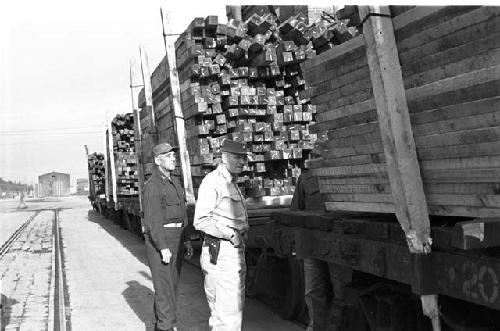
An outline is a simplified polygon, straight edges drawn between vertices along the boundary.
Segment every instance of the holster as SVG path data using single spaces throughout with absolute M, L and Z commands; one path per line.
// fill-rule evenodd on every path
M 220 243 L 221 239 L 211 236 L 206 234 L 204 239 L 209 248 L 210 262 L 215 265 L 217 264 L 217 261 L 220 249 Z

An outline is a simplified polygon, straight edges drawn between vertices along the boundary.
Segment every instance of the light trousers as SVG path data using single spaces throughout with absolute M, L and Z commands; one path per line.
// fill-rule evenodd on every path
M 236 248 L 228 241 L 222 240 L 220 244 L 220 249 L 216 265 L 211 263 L 208 247 L 204 242 L 200 259 L 201 267 L 205 275 L 204 286 L 207 299 L 210 311 L 209 326 L 210 330 L 215 331 L 236 331 L 241 330 L 243 309 L 244 308 L 246 267 L 245 260 L 244 248 Z

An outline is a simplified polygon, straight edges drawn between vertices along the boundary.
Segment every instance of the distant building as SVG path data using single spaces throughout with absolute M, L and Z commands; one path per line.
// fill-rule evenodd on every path
M 78 178 L 77 181 L 76 193 L 80 195 L 87 194 L 88 194 L 89 190 L 89 182 L 88 178 Z
M 70 196 L 70 175 L 65 173 L 52 172 L 45 174 L 39 176 L 39 188 L 38 186 L 39 197 L 55 197 Z

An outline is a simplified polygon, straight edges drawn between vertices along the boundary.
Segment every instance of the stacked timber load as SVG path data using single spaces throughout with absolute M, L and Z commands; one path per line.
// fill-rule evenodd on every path
M 167 57 L 165 56 L 160 63 L 151 74 L 152 108 L 146 106 L 145 89 L 141 90 L 138 96 L 138 105 L 140 109 L 138 113 L 140 118 L 141 144 L 140 163 L 143 169 L 146 180 L 151 175 L 153 166 L 153 147 L 159 143 L 166 142 L 177 146 L 177 138 L 175 132 L 175 119 L 173 107 L 173 97 L 171 92 L 170 75 L 170 70 Z M 178 170 L 173 174 L 178 175 Z
M 350 26 L 349 21 L 345 20 L 340 20 L 325 12 L 324 11 L 321 20 L 308 27 L 305 33 L 306 34 L 306 38 L 311 40 L 314 49 L 318 55 L 326 51 L 351 39 L 359 34 L 357 28 L 354 26 Z
M 177 140 L 175 136 L 174 129 L 173 103 L 170 82 L 169 66 L 167 57 L 164 57 L 157 68 L 152 72 L 151 80 L 153 99 L 153 107 L 155 119 L 157 139 L 159 143 L 164 142 L 175 144 Z
M 500 216 L 500 115 L 498 111 L 500 103 L 500 58 L 499 47 L 500 7 L 453 6 L 437 7 L 391 8 L 397 48 L 415 143 L 429 212 L 433 215 L 483 217 Z M 329 140 L 322 144 L 322 158 L 313 163 L 314 172 L 319 178 L 321 191 L 325 197 L 327 209 L 379 212 L 395 212 L 388 176 L 384 150 L 366 54 L 364 37 L 360 35 L 302 64 L 308 86 L 302 96 L 310 98 L 317 105 L 318 113 L 313 131 L 327 136 Z
M 134 130 L 134 121 L 133 114 L 128 113 L 123 115 L 119 114 L 115 116 L 111 123 L 111 132 L 113 139 L 113 150 L 117 190 L 117 195 L 127 196 L 134 195 L 138 195 L 138 182 L 137 161 L 135 153 Z
M 93 183 L 95 188 L 95 195 L 105 194 L 105 161 L 104 154 L 95 152 L 88 156 L 88 164 L 90 179 Z
M 240 184 L 245 187 L 247 196 L 252 197 L 272 196 L 293 194 L 294 186 L 304 159 L 312 148 L 316 137 L 309 132 L 309 125 L 314 122 L 316 109 L 309 99 L 300 97 L 299 92 L 304 90 L 305 84 L 299 63 L 316 55 L 312 40 L 322 34 L 312 32 L 316 25 L 306 25 L 304 17 L 297 15 L 279 24 L 273 14 L 258 15 L 254 14 L 245 23 L 232 21 L 225 25 L 219 24 L 216 16 L 195 19 L 176 42 L 176 58 L 181 87 L 181 102 L 186 124 L 188 149 L 190 153 L 194 188 L 198 187 L 203 177 L 217 164 L 223 142 L 227 138 L 247 143 L 252 153 L 249 163 L 240 177 Z

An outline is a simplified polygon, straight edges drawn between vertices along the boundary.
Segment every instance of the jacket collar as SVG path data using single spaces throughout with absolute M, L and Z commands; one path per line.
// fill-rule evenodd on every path
M 230 174 L 225 165 L 221 163 L 221 164 L 218 165 L 217 170 L 224 178 L 227 182 L 231 182 L 232 181 L 234 177 Z
M 163 183 L 167 183 L 170 182 L 170 181 L 159 168 L 156 164 L 153 168 L 152 174 L 155 176 L 159 177 L 162 181 Z

